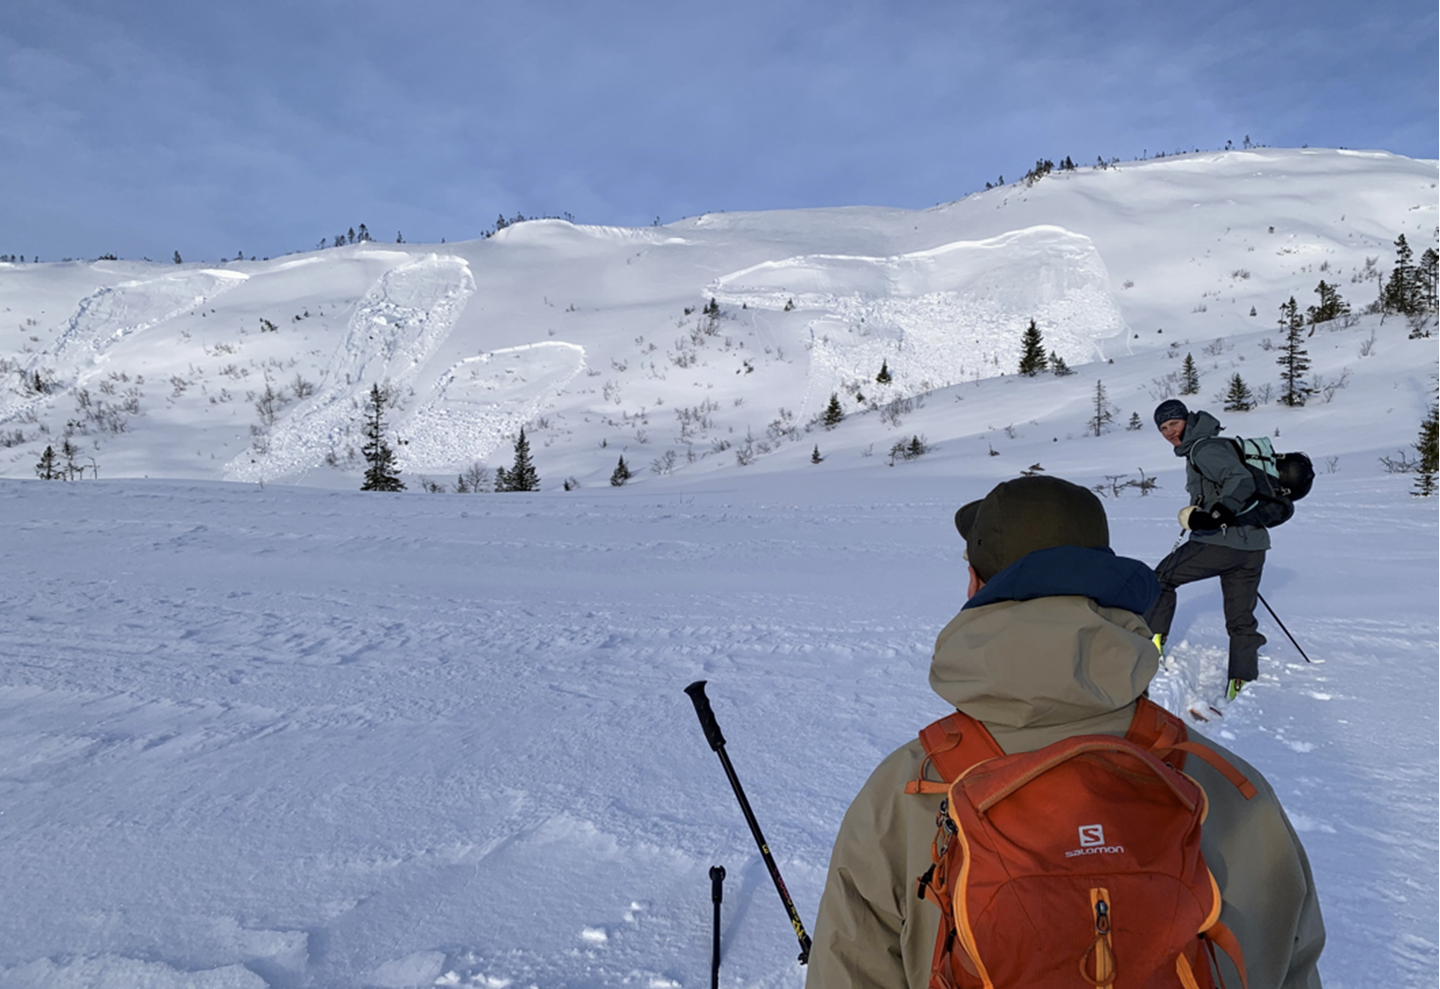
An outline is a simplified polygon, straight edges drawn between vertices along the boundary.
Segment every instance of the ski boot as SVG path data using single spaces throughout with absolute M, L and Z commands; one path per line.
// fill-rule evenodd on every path
M 1155 646 L 1160 655 L 1161 665 L 1163 669 L 1173 671 L 1176 667 L 1173 657 L 1167 655 L 1165 650 L 1166 640 L 1166 636 L 1160 633 L 1156 633 L 1152 638 L 1152 642 Z

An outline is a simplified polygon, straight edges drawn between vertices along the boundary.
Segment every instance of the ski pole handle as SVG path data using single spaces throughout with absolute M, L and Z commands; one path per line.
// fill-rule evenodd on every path
M 722 902 L 723 896 L 723 883 L 726 876 L 726 871 L 723 866 L 715 866 L 710 868 L 709 875 L 712 881 L 712 902 L 717 904 Z
M 716 720 L 708 698 L 705 693 L 706 680 L 693 682 L 685 688 L 685 693 L 690 696 L 702 726 L 705 736 L 713 751 L 719 751 L 726 743 Z

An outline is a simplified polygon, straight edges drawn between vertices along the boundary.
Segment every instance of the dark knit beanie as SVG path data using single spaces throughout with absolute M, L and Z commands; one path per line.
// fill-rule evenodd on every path
M 1030 553 L 1058 546 L 1109 547 L 1108 521 L 1101 500 L 1090 490 L 1057 477 L 1023 477 L 997 485 L 984 499 L 968 503 L 956 512 L 954 523 L 967 544 L 967 558 L 982 581 L 988 582 L 995 574 Z
M 1154 420 L 1157 427 L 1161 426 L 1164 422 L 1172 420 L 1186 420 L 1189 412 L 1185 404 L 1177 399 L 1167 399 L 1158 405 L 1154 412 Z

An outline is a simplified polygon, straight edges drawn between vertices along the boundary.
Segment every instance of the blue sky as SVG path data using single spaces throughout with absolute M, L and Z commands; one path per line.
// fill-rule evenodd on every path
M 478 237 L 502 214 L 572 214 L 578 222 L 642 226 L 706 212 L 836 205 L 927 207 L 1020 175 L 1039 158 L 1093 160 L 1237 144 L 1377 148 L 1426 159 L 1437 157 L 1437 10 L 1432 0 L 1180 3 L 1157 1 L 971 3 L 916 0 L 546 2 L 295 0 L 98 2 L 7 0 L 0 8 L 0 252 L 51 259 L 98 256 L 204 259 L 293 252 L 363 222 L 378 239 L 418 242 Z

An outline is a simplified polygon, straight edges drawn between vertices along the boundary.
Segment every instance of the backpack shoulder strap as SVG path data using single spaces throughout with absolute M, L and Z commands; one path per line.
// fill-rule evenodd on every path
M 916 779 L 907 782 L 905 789 L 906 794 L 946 793 L 952 782 L 973 765 L 991 758 L 1003 756 L 1004 751 L 980 722 L 958 710 L 928 725 L 920 731 L 919 736 L 926 755 Z M 940 780 L 927 779 L 927 770 L 930 766 L 940 776 Z
M 918 733 L 926 754 L 916 779 L 908 781 L 904 789 L 907 794 L 947 793 L 950 784 L 966 770 L 980 762 L 1006 754 L 983 724 L 959 710 L 926 726 Z M 1258 792 L 1252 783 L 1223 756 L 1206 746 L 1188 740 L 1188 730 L 1180 719 L 1147 698 L 1138 699 L 1132 721 L 1124 737 L 1182 772 L 1186 757 L 1192 755 L 1207 763 L 1237 788 L 1247 800 Z M 927 778 L 927 769 L 932 768 L 941 778 L 937 780 Z
M 1227 779 L 1247 800 L 1253 798 L 1258 792 L 1254 785 L 1232 764 L 1217 752 L 1207 746 L 1188 740 L 1188 729 L 1178 717 L 1143 696 L 1137 701 L 1135 714 L 1125 738 L 1147 749 L 1177 770 L 1183 771 L 1185 756 L 1192 755 L 1209 765 Z
M 1134 717 L 1125 735 L 1126 739 L 1151 752 L 1171 754 L 1178 743 L 1188 742 L 1188 729 L 1180 719 L 1146 697 L 1137 699 Z M 1173 757 L 1167 760 L 1175 769 L 1183 771 L 1186 752 L 1183 749 L 1173 752 Z

